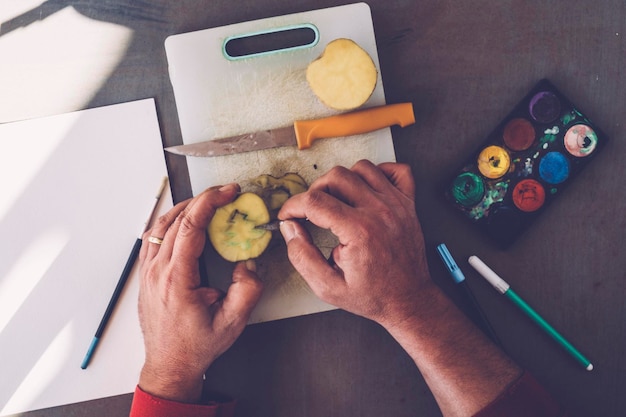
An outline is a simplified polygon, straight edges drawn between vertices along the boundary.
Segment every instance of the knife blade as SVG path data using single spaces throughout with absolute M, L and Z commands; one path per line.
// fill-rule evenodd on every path
M 275 220 L 267 223 L 255 226 L 255 229 L 261 229 L 269 231 L 276 231 L 280 229 L 280 220 Z
M 277 219 L 275 220 L 271 220 L 270 222 L 263 224 L 255 226 L 255 229 L 261 229 L 269 231 L 277 231 L 280 229 L 280 225 L 282 221 Z M 304 218 L 306 219 L 291 219 L 289 220 L 294 221 L 304 225 L 305 224 L 309 221 L 308 218 Z
M 266 130 L 190 144 L 168 147 L 164 150 L 174 154 L 197 157 L 210 157 L 240 153 L 285 146 L 296 146 L 300 149 L 308 149 L 315 140 L 319 139 L 357 135 L 396 125 L 403 127 L 415 123 L 415 118 L 412 103 L 399 103 L 397 104 L 385 105 L 318 119 L 294 121 L 294 125 L 270 130 Z

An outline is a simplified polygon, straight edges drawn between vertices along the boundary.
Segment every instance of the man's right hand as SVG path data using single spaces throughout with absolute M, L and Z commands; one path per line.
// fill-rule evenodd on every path
M 386 327 L 394 325 L 417 313 L 416 309 L 423 305 L 418 299 L 424 297 L 433 286 L 428 270 L 422 232 L 414 207 L 414 182 L 409 166 L 387 162 L 377 166 L 368 161 L 360 161 L 351 169 L 336 167 L 315 181 L 306 193 L 294 196 L 285 203 L 278 216 L 282 221 L 281 230 L 287 243 L 290 261 L 307 282 L 318 297 L 335 306 L 378 322 Z M 326 259 L 314 244 L 305 228 L 293 219 L 305 219 L 319 227 L 330 230 L 339 240 L 339 245 L 333 249 L 330 259 Z

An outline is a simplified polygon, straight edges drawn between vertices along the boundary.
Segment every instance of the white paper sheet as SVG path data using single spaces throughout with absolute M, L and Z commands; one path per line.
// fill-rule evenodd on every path
M 148 214 L 163 176 L 167 175 L 154 100 L 149 99 L 50 117 L 0 125 L 0 415 L 4 415 L 132 392 L 136 384 L 144 356 L 142 339 L 137 317 L 138 270 L 134 269 L 90 365 L 85 371 L 79 367 L 96 330 L 135 240 Z M 168 186 L 158 212 L 163 213 L 173 205 Z

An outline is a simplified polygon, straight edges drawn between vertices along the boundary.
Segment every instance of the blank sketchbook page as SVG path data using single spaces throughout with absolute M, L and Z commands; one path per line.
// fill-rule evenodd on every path
M 132 392 L 136 384 L 144 356 L 142 339 L 137 316 L 138 268 L 135 267 L 89 367 L 81 371 L 80 365 L 97 328 L 136 238 L 148 214 L 162 179 L 167 174 L 154 100 L 148 99 L 49 117 L 0 125 L 0 415 L 4 415 Z M 166 211 L 172 204 L 168 186 L 158 212 Z

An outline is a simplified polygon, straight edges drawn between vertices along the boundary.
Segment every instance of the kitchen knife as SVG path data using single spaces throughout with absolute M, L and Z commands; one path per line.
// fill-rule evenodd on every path
M 278 231 L 280 228 L 280 220 L 274 220 L 267 223 L 255 226 L 255 229 L 261 229 L 269 231 Z
M 261 229 L 269 231 L 278 231 L 280 228 L 281 220 L 276 219 L 264 224 L 259 225 L 255 226 L 255 229 Z M 301 224 L 305 224 L 309 220 L 307 219 L 291 219 L 291 221 L 293 221 L 297 222 Z
M 240 153 L 285 146 L 297 146 L 299 150 L 309 148 L 315 140 L 319 139 L 348 136 L 366 133 L 394 125 L 398 125 L 402 127 L 415 123 L 412 103 L 397 103 L 399 104 L 386 105 L 337 115 L 319 119 L 295 121 L 293 125 L 276 129 L 261 131 L 185 145 L 168 147 L 164 149 L 171 153 L 182 155 L 198 157 L 210 157 Z

